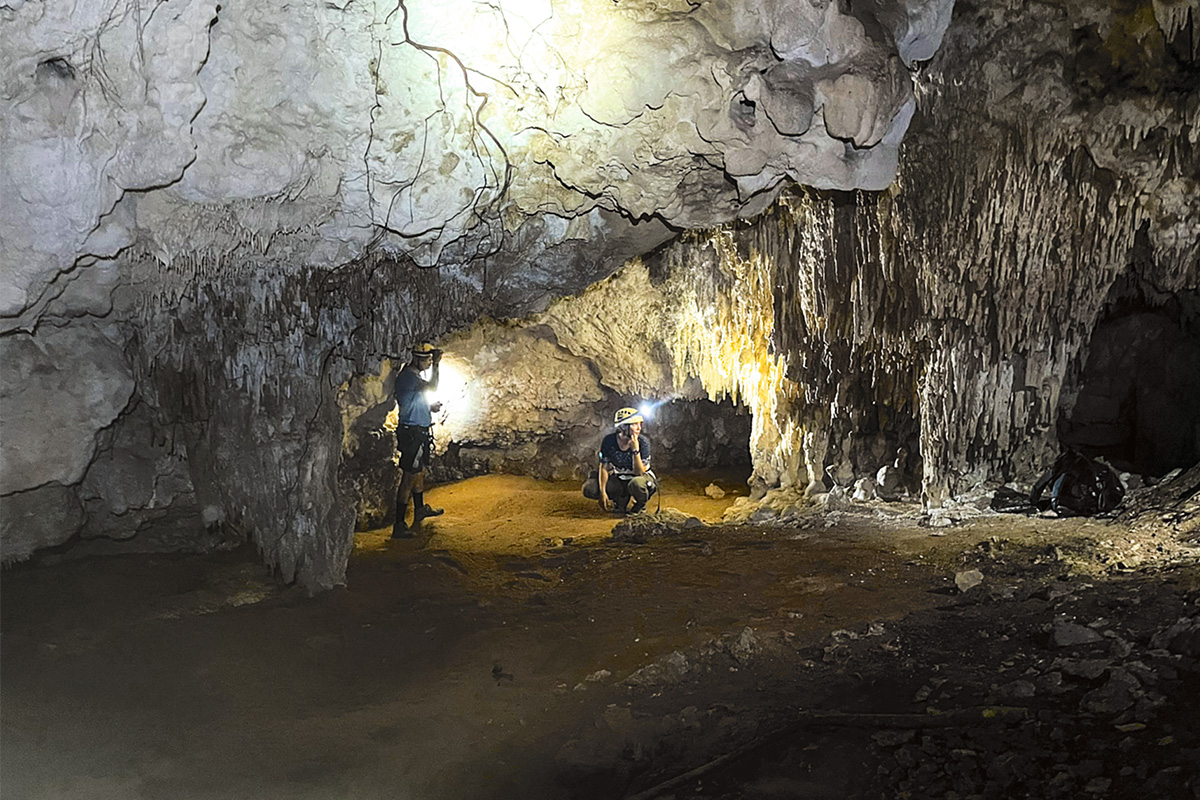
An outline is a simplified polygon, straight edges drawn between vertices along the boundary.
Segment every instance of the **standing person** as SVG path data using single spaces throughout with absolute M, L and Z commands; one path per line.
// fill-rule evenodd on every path
M 437 390 L 442 351 L 427 342 L 412 347 L 412 359 L 397 375 L 394 386 L 395 398 L 400 409 L 396 437 L 402 474 L 396 497 L 396 512 L 392 535 L 393 539 L 412 537 L 424 518 L 441 515 L 445 510 L 432 507 L 424 503 L 424 471 L 433 452 L 432 414 L 440 410 L 440 403 L 430 403 L 428 393 Z M 414 503 L 413 523 L 411 529 L 405 520 L 410 497 Z M 427 381 L 422 375 L 427 372 L 431 375 Z
M 604 437 L 599 452 L 599 467 L 597 477 L 588 479 L 583 488 L 584 497 L 598 501 L 605 511 L 616 509 L 625 514 L 627 504 L 632 501 L 627 513 L 640 513 L 657 489 L 656 477 L 650 468 L 651 446 L 649 438 L 641 433 L 645 419 L 635 408 L 621 408 L 614 416 L 615 431 Z

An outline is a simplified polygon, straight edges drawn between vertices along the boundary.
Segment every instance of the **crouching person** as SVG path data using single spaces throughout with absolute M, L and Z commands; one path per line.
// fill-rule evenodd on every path
M 617 510 L 623 513 L 637 513 L 643 511 L 648 501 L 657 491 L 656 477 L 650 468 L 651 446 L 650 439 L 642 434 L 644 419 L 635 408 L 622 408 L 615 413 L 614 422 L 616 430 L 603 438 L 599 452 L 599 467 L 597 473 L 584 484 L 583 491 L 585 497 L 598 501 L 605 511 Z

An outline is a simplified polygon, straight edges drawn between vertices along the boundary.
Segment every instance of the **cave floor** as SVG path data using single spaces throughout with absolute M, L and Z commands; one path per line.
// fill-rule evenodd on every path
M 491 475 L 431 490 L 426 498 L 448 510 L 416 540 L 390 543 L 384 530 L 358 534 L 346 586 L 313 598 L 275 586 L 247 550 L 203 557 L 135 555 L 18 565 L 3 574 L 0 661 L 0 793 L 6 798 L 461 798 L 565 798 L 1130 797 L 1200 797 L 1200 582 L 1194 521 L 1155 524 L 983 515 L 939 530 L 925 527 L 916 505 L 873 503 L 772 527 L 712 525 L 634 545 L 609 539 L 614 520 L 578 495 L 578 486 Z M 664 504 L 713 521 L 733 499 L 703 496 L 710 474 L 666 480 Z

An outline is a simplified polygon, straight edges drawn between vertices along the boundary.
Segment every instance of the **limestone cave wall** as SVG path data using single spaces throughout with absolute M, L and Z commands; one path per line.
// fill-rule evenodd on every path
M 1096 406 L 1095 387 L 1129 370 L 1137 340 L 1171 321 L 1160 359 L 1142 354 L 1140 404 L 1150 410 L 1127 433 L 1164 456 L 1136 470 L 1189 466 L 1200 448 L 1189 396 L 1200 377 L 1194 295 L 1200 282 L 1200 182 L 1196 32 L 1187 5 L 1133 4 L 1097 10 L 1086 4 L 960 5 L 940 52 L 918 74 L 920 105 L 905 144 L 896 183 L 885 192 L 791 192 L 755 220 L 685 235 L 619 276 L 526 321 L 626 394 L 653 396 L 682 391 L 693 380 L 710 398 L 735 397 L 753 413 L 754 484 L 788 498 L 873 476 L 885 463 L 900 466 L 929 507 L 941 506 L 980 487 L 1031 483 L 1065 443 L 1089 447 L 1069 424 L 1090 362 L 1108 365 L 1112 378 L 1095 377 L 1082 398 Z M 1162 312 L 1115 344 L 1102 323 L 1133 292 L 1134 287 L 1147 313 Z M 1122 362 L 1103 353 L 1122 344 L 1131 350 Z M 612 314 L 620 307 L 637 307 L 645 314 Z
M 881 193 L 802 193 L 786 199 L 754 224 L 686 238 L 668 256 L 677 264 L 699 263 L 711 252 L 738 275 L 738 285 L 759 285 L 770 309 L 739 317 L 755 320 L 771 346 L 763 364 L 783 365 L 784 381 L 761 385 L 788 413 L 763 420 L 776 431 L 758 438 L 755 470 L 770 486 L 818 480 L 844 483 L 870 474 L 903 450 L 907 468 L 918 472 L 926 506 L 940 506 L 981 485 L 1031 481 L 1059 451 L 1059 417 L 1070 414 L 1095 329 L 1114 302 L 1118 282 L 1136 284 L 1152 306 L 1176 307 L 1200 285 L 1199 37 L 1195 4 L 1130 3 L 1098 9 L 1087 3 L 959 3 L 941 50 L 918 74 L 918 110 L 904 145 L 897 182 Z M 1194 424 L 1176 429 L 1178 459 L 1196 453 Z M 1198 368 L 1181 345 L 1180 386 L 1192 386 Z M 1180 328 L 1194 338 L 1194 321 Z
M 4 561 L 74 539 L 83 531 L 140 530 L 145 516 L 191 508 L 197 548 L 250 538 L 282 579 L 320 589 L 342 580 L 353 514 L 335 479 L 344 437 L 336 395 L 351 376 L 379 374 L 385 358 L 479 318 L 529 313 L 608 274 L 625 259 L 659 245 L 682 227 L 717 223 L 765 208 L 788 182 L 884 187 L 894 176 L 897 149 L 914 107 L 908 65 L 934 52 L 948 21 L 950 1 L 906 0 L 858 9 L 822 1 L 794 5 L 773 0 L 702 4 L 647 2 L 353 3 L 222 5 L 206 0 L 106 0 L 86 6 L 7 0 L 0 8 L 6 46 L 0 54 L 0 266 L 0 330 L 17 366 L 4 372 L 3 493 L 7 509 L 55 508 L 5 519 Z M 122 474 L 141 487 L 113 488 Z
M 207 0 L 110 0 L 85 7 L 10 0 L 0 5 L 6 45 L 0 58 L 0 346 L 3 350 L 0 461 L 4 561 L 83 538 L 97 546 L 207 549 L 252 540 L 281 579 L 319 590 L 343 581 L 357 510 L 340 470 L 347 453 L 381 446 L 356 416 L 412 342 L 438 339 L 478 366 L 509 337 L 530 337 L 545 369 L 593 381 L 576 397 L 537 374 L 530 393 L 485 372 L 498 396 L 529 395 L 523 446 L 585 429 L 609 396 L 703 397 L 748 408 L 756 487 L 783 496 L 852 480 L 904 451 L 930 507 L 987 482 L 1027 478 L 1056 447 L 1058 418 L 1076 401 L 1092 335 L 1118 280 L 1137 282 L 1159 299 L 1200 288 L 1199 18 L 1195 1 L 907 2 L 545 2 L 540 4 L 340 3 L 224 7 Z M 650 305 L 628 325 L 595 325 L 632 293 Z M 484 318 L 503 319 L 504 335 L 479 334 Z M 476 430 L 456 440 L 505 449 Z

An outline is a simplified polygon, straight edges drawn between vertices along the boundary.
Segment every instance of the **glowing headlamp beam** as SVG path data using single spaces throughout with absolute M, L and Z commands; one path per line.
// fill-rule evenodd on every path
M 664 400 L 654 401 L 645 401 L 638 406 L 638 411 L 644 418 L 648 419 L 652 418 L 657 408 L 671 400 L 665 398 Z

